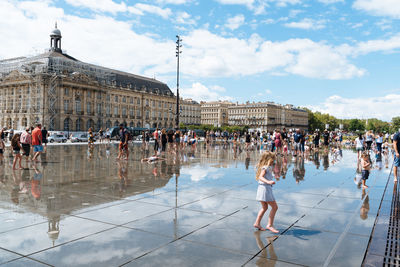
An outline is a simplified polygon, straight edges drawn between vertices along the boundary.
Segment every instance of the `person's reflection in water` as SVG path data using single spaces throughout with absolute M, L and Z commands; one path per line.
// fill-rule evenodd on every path
M 36 200 L 40 200 L 41 194 L 41 185 L 40 183 L 43 176 L 38 167 L 36 164 L 31 165 L 33 166 L 35 173 L 32 180 L 31 181 L 31 191 L 32 195 Z
M 281 172 L 282 162 L 282 157 L 278 154 L 276 158 L 276 159 L 273 169 L 274 176 L 277 181 L 279 181 Z
M 262 257 L 257 257 L 256 265 L 259 266 L 267 267 L 271 267 L 275 266 L 277 256 L 274 250 L 273 241 L 278 237 L 276 236 L 270 236 L 266 237 L 268 243 L 266 248 L 265 246 L 261 239 L 261 232 L 259 231 L 254 231 L 254 236 L 256 240 L 257 245 L 261 251 L 260 256 Z M 268 256 L 269 253 L 269 258 Z
M 320 161 L 318 149 L 313 155 L 313 160 L 317 170 L 318 168 L 319 170 L 320 165 Z
M 289 154 L 288 156 L 287 154 L 283 156 L 282 160 L 282 164 L 281 173 L 282 179 L 285 179 L 286 178 L 286 174 L 288 170 L 288 160 Z
M 389 155 L 387 152 L 385 155 L 384 153 L 385 164 L 385 168 L 388 169 L 389 167 Z
M 378 170 L 382 170 L 383 166 L 382 158 L 382 154 L 381 153 L 377 153 L 376 156 L 376 167 Z
M 121 162 L 119 161 L 117 162 L 118 166 L 118 175 L 120 180 L 119 181 L 119 191 L 120 197 L 123 197 L 126 191 L 126 189 L 128 185 L 128 165 L 127 161 Z
M 246 151 L 245 165 L 245 169 L 247 170 L 249 169 L 250 161 L 250 152 L 248 151 Z
M 293 168 L 293 176 L 295 179 L 297 184 L 301 183 L 300 182 L 300 181 L 304 180 L 305 169 L 304 168 L 304 159 L 301 157 L 296 157 L 295 162 Z
M 322 157 L 323 161 L 322 165 L 323 164 L 324 171 L 326 171 L 329 167 L 329 152 L 325 150 Z
M 370 209 L 369 204 L 369 195 L 365 193 L 365 188 L 362 188 L 362 195 L 363 203 L 360 209 L 360 217 L 362 220 L 366 220 L 368 217 L 368 213 Z

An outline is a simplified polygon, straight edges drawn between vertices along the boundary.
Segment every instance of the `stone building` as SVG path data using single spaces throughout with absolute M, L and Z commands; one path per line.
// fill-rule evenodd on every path
M 200 102 L 201 106 L 201 124 L 213 125 L 214 126 L 218 127 L 223 126 L 228 124 L 228 107 L 232 105 L 233 105 L 233 103 L 228 101 L 215 101 L 211 102 Z
M 191 99 L 180 99 L 180 110 L 181 108 L 180 117 L 180 122 L 186 125 L 200 125 L 201 123 L 201 107 L 199 103 Z
M 228 124 L 241 126 L 248 125 L 251 130 L 271 131 L 275 129 L 281 129 L 285 127 L 289 129 L 292 128 L 298 128 L 306 130 L 308 127 L 308 113 L 304 110 L 296 108 L 291 105 L 281 105 L 270 102 L 247 102 L 243 105 L 238 103 L 228 106 Z
M 161 127 L 172 128 L 175 124 L 174 114 L 176 107 L 176 98 L 167 85 L 157 80 L 82 62 L 63 52 L 61 48 L 61 33 L 57 27 L 50 33 L 50 49 L 46 52 L 37 56 L 12 58 L 0 61 L 0 126 L 16 129 L 22 129 L 39 121 L 51 130 L 78 131 L 85 131 L 90 127 L 94 129 L 107 128 L 123 123 L 128 126 L 135 127 Z

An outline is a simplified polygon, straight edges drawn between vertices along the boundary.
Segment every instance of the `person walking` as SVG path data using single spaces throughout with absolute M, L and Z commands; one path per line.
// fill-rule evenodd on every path
M 22 148 L 20 141 L 20 134 L 15 134 L 12 139 L 11 142 L 11 146 L 13 153 L 14 157 L 13 164 L 13 170 L 15 170 L 17 161 L 18 161 L 19 167 L 19 169 L 23 169 L 21 164 L 22 156 L 20 152 Z
M 358 159 L 362 158 L 361 157 L 361 155 L 364 149 L 364 140 L 362 134 L 359 134 L 355 141 L 356 143 L 356 148 L 358 155 Z
M 383 133 L 379 133 L 376 138 L 375 140 L 378 153 L 381 154 L 382 152 L 383 137 Z
M 398 180 L 398 167 L 400 167 L 400 154 L 399 156 L 400 150 L 400 132 L 398 132 L 393 136 L 393 140 L 394 158 L 394 166 L 393 170 L 394 174 L 394 182 L 397 182 Z
M 30 154 L 31 146 L 32 142 L 32 138 L 30 132 L 29 134 L 30 129 L 28 126 L 25 131 L 25 132 L 22 133 L 20 138 L 20 142 L 22 146 L 23 151 L 23 155 L 26 157 L 26 162 L 28 162 Z
M 35 153 L 32 159 L 34 161 L 36 161 L 38 157 L 43 151 L 42 141 L 43 141 L 41 128 L 41 124 L 39 122 L 36 126 L 36 127 L 32 132 L 32 138 L 33 152 Z
M 165 152 L 166 148 L 167 140 L 167 134 L 165 129 L 162 129 L 161 134 L 161 140 L 162 152 Z
M 121 159 L 123 154 L 125 154 L 125 159 L 128 160 L 129 154 L 128 145 L 128 141 L 129 137 L 128 133 L 123 124 L 121 124 L 119 125 L 120 129 L 119 134 L 120 138 L 119 149 L 119 153 L 117 157 L 117 159 Z
M 42 144 L 44 144 L 44 147 L 47 148 L 48 139 L 47 141 L 48 134 L 49 135 L 47 130 L 45 126 L 44 126 L 42 130 L 41 129 L 42 135 Z
M 154 151 L 157 152 L 159 148 L 159 131 L 157 127 L 156 129 L 153 133 L 154 145 Z

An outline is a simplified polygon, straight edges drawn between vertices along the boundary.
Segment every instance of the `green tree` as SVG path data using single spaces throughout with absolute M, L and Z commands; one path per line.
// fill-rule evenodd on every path
M 392 131 L 395 132 L 399 131 L 400 127 L 400 117 L 393 117 L 392 120 Z
M 365 129 L 364 123 L 361 120 L 357 119 L 351 119 L 349 122 L 348 130 L 349 128 L 349 130 L 354 132 L 355 131 L 359 130 L 360 131 L 364 131 Z

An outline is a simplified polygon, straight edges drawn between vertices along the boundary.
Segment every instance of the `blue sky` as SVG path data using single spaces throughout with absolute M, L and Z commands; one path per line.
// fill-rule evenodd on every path
M 343 118 L 356 117 L 360 118 L 375 117 L 386 120 L 399 115 L 400 85 L 400 34 L 399 30 L 400 0 L 208 0 L 147 0 L 137 1 L 105 0 L 57 0 L 25 1 L 1 0 L 0 8 L 0 59 L 43 52 L 49 45 L 49 33 L 57 22 L 63 36 L 62 47 L 69 54 L 81 60 L 150 77 L 154 77 L 168 84 L 175 92 L 176 82 L 175 35 L 180 34 L 183 40 L 183 52 L 181 58 L 181 95 L 200 101 L 224 99 L 241 102 L 250 101 L 274 101 L 278 103 L 304 106 Z

